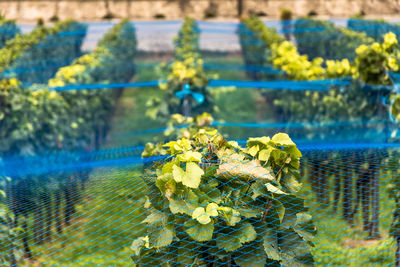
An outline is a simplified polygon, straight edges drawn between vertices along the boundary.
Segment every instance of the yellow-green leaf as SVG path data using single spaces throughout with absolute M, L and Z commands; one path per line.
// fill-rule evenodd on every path
M 181 168 L 176 165 L 173 165 L 172 169 L 173 169 L 172 171 L 173 177 L 176 182 L 182 182 L 183 178 L 185 175 L 185 171 Z
M 270 192 L 277 194 L 288 194 L 284 192 L 277 187 L 273 185 L 270 183 L 266 183 L 265 185 Z
M 198 188 L 201 180 L 201 176 L 205 173 L 204 172 L 196 163 L 192 162 L 188 162 L 186 165 L 186 172 L 182 180 L 183 185 L 184 185 L 191 188 Z
M 214 217 L 218 216 L 218 210 L 217 212 L 218 206 L 216 203 L 209 203 L 206 208 L 206 211 L 207 215 Z
M 256 157 L 254 156 L 258 153 L 259 149 L 259 146 L 257 145 L 250 147 L 248 151 L 248 152 L 252 157 Z
M 286 147 L 289 146 L 295 146 L 295 144 L 291 139 L 286 133 L 277 133 L 279 134 L 275 134 L 272 138 L 271 141 L 275 144 Z
M 196 220 L 201 224 L 207 224 L 211 222 L 211 219 L 209 215 L 208 215 L 203 207 L 199 207 L 195 209 L 192 214 L 192 218 Z
M 192 161 L 196 162 L 200 162 L 202 157 L 201 153 L 197 152 L 189 151 L 187 152 L 177 156 L 177 159 L 178 157 L 179 161 L 184 162 Z

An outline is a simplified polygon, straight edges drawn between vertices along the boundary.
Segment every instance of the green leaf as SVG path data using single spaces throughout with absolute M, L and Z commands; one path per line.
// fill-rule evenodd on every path
M 205 173 L 204 172 L 196 163 L 192 162 L 188 162 L 186 165 L 186 171 L 185 175 L 182 180 L 182 183 L 186 186 L 192 188 L 198 188 L 201 180 L 201 176 Z
M 158 176 L 156 181 L 156 185 L 163 194 L 165 193 L 167 188 L 166 187 L 166 183 L 167 185 L 168 181 L 173 180 L 173 175 L 168 173 L 167 174 L 163 174 Z
M 270 138 L 268 137 L 262 136 L 264 137 L 250 138 L 248 139 L 247 143 L 247 147 L 249 147 L 259 144 L 264 145 L 268 145 L 268 144 L 270 140 Z
M 247 243 L 252 241 L 256 239 L 257 234 L 253 226 L 247 222 L 243 222 L 245 223 L 238 224 L 233 227 L 228 227 L 224 228 L 221 232 L 219 232 L 216 238 L 216 243 L 219 248 L 223 249 L 227 252 L 231 252 L 236 250 L 241 247 L 243 243 Z
M 133 241 L 131 247 L 130 247 L 134 252 L 136 256 L 139 256 L 142 249 L 145 248 L 149 248 L 149 237 L 147 236 L 143 236 L 138 238 Z
M 245 243 L 250 242 L 256 239 L 257 235 L 257 234 L 254 228 L 250 223 L 246 222 L 239 224 L 235 227 L 240 227 L 238 231 L 238 237 L 241 243 Z
M 291 139 L 286 133 L 277 133 L 279 134 L 275 134 L 272 138 L 271 141 L 275 144 L 280 146 L 287 147 L 295 146 L 295 144 Z
M 290 255 L 292 257 L 304 257 L 310 255 L 311 248 L 309 243 L 299 236 L 294 230 L 290 229 L 285 229 L 287 230 L 281 230 L 280 234 L 282 238 L 280 238 L 280 247 L 283 253 Z
M 299 149 L 295 146 L 291 146 L 284 149 L 284 150 L 290 154 L 291 154 L 292 158 L 298 158 L 302 157 L 302 154 Z
M 239 207 L 237 208 L 240 213 L 240 215 L 246 218 L 252 218 L 263 215 L 264 209 L 260 208 L 261 207 L 256 207 L 251 204 L 250 203 L 248 208 L 245 206 Z
M 274 260 L 281 260 L 282 258 L 279 251 L 277 234 L 274 229 L 269 228 L 269 229 L 266 230 L 264 236 L 264 241 L 263 246 L 264 244 L 264 250 L 267 255 L 268 258 Z
M 269 194 L 266 188 L 262 182 L 260 181 L 255 181 L 251 186 L 252 192 L 252 196 L 251 196 L 254 201 L 257 197 L 261 196 L 264 196 L 268 194 Z
M 220 165 L 217 171 L 217 176 L 231 180 L 232 178 L 237 179 L 248 181 L 260 179 L 261 180 L 275 181 L 275 178 L 270 170 L 262 166 L 258 160 L 253 160 L 249 162 L 243 162 L 239 163 L 233 162 L 227 162 Z
M 229 232 L 221 232 L 217 234 L 216 241 L 217 247 L 226 251 L 227 252 L 231 252 L 236 250 L 243 246 L 242 245 L 242 244 L 238 238 Z
M 246 244 L 240 248 L 236 251 L 233 253 L 235 263 L 241 267 L 264 267 L 266 263 L 266 255 L 262 246 L 262 242 L 258 240 L 257 240 L 247 244 Z
M 175 167 L 177 163 L 174 159 L 173 161 L 165 163 L 162 168 L 162 174 L 167 174 L 168 172 L 168 174 L 172 173 L 174 165 Z
M 284 206 L 285 208 L 285 214 L 283 218 L 281 226 L 285 228 L 287 228 L 291 227 L 295 225 L 297 220 L 297 213 L 304 211 L 305 211 L 304 204 L 304 200 L 292 195 L 280 195 L 276 197 Z
M 201 162 L 202 154 L 198 152 L 189 151 L 183 154 L 178 155 L 177 157 L 179 161 L 184 162 L 192 161 L 197 162 Z
M 301 212 L 296 214 L 297 216 L 296 224 L 293 227 L 293 228 L 297 234 L 303 238 L 303 239 L 311 242 L 317 233 L 316 229 L 312 221 L 312 216 L 309 214 Z
M 144 219 L 141 223 L 150 224 L 154 226 L 161 226 L 166 224 L 168 219 L 168 215 L 166 213 L 153 209 L 151 214 Z
M 168 224 L 163 227 L 149 233 L 149 241 L 150 247 L 153 247 L 157 249 L 170 245 L 173 241 L 175 234 L 174 228 L 172 224 Z
M 298 182 L 294 176 L 293 172 L 289 171 L 290 174 L 293 174 L 291 175 L 287 175 L 281 180 L 281 184 L 285 187 L 291 192 L 297 192 L 301 189 L 302 185 L 302 184 Z
M 285 209 L 284 205 L 278 200 L 274 199 L 272 200 L 273 206 L 273 207 L 275 210 L 279 218 L 279 219 L 281 223 L 285 214 Z
M 185 175 L 185 171 L 181 168 L 176 165 L 173 165 L 172 167 L 172 171 L 173 177 L 176 182 L 182 182 L 183 178 Z
M 204 224 L 209 224 L 211 221 L 211 219 L 209 215 L 208 215 L 203 207 L 199 207 L 195 209 L 192 214 L 192 219 L 194 219 L 198 221 L 199 223 Z
M 196 207 L 196 205 L 187 201 L 184 199 L 175 199 L 171 198 L 169 201 L 170 204 L 169 205 L 170 211 L 174 214 L 186 214 L 190 216 L 192 215 L 193 211 Z
M 175 193 L 176 187 L 176 183 L 173 179 L 169 179 L 165 184 L 165 195 L 167 198 L 167 199 L 171 198 L 171 196 Z
M 259 146 L 257 145 L 250 147 L 248 151 L 249 154 L 253 157 L 255 157 L 259 150 Z
M 205 224 L 201 224 L 196 220 L 191 220 L 186 222 L 185 221 L 186 232 L 193 240 L 201 242 L 208 241 L 212 239 L 214 229 L 214 225 L 213 223 Z
M 199 245 L 194 242 L 190 240 L 182 240 L 174 247 L 178 249 L 177 256 L 177 264 L 184 266 L 196 266 L 192 264 L 194 264 L 196 260 L 196 256 L 200 255 L 199 254 L 198 252 L 200 248 Z
M 218 210 L 217 212 L 218 205 L 215 203 L 209 203 L 206 208 L 206 212 L 208 216 L 214 217 L 218 216 Z
M 258 157 L 259 160 L 262 161 L 268 161 L 271 151 L 272 150 L 266 149 L 264 149 L 260 151 Z
M 269 191 L 275 194 L 288 194 L 282 191 L 282 190 L 275 186 L 270 183 L 266 183 L 265 185 L 268 190 Z
M 221 212 L 224 218 L 229 226 L 233 226 L 237 224 L 237 223 L 241 221 L 241 217 L 239 212 L 236 210 L 229 207 L 219 207 L 218 210 L 219 211 Z

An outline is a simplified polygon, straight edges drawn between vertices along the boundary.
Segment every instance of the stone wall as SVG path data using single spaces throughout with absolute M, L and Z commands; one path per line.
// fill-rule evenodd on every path
M 71 18 L 82 20 L 100 20 L 107 14 L 111 14 L 117 18 L 128 17 L 134 19 L 153 19 L 158 16 L 168 19 L 173 19 L 180 18 L 187 15 L 200 19 L 204 18 L 205 14 L 213 15 L 224 18 L 233 18 L 237 17 L 237 4 L 238 0 L 109 0 L 105 1 L 97 0 L 38 0 L 34 1 L 26 0 L 18 0 L 14 1 L 0 0 L 0 11 L 9 18 L 32 21 L 42 18 L 46 20 L 57 14 L 60 19 Z M 302 16 L 307 15 L 311 10 L 321 16 L 340 17 L 348 17 L 363 10 L 366 14 L 379 16 L 384 15 L 395 15 L 399 13 L 400 7 L 400 0 L 243 0 L 244 13 L 254 12 L 267 14 L 269 18 L 274 19 L 278 18 L 281 8 L 290 8 L 296 16 Z

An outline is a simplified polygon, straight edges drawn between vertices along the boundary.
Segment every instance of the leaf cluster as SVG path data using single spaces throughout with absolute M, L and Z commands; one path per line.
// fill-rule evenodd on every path
M 256 36 L 258 40 L 266 45 L 267 50 L 258 55 L 254 55 L 253 58 L 258 57 L 264 57 L 264 61 L 270 63 L 274 68 L 285 71 L 286 74 L 289 79 L 298 80 L 313 80 L 348 76 L 352 74 L 353 70 L 350 66 L 349 61 L 345 59 L 341 61 L 335 61 L 329 60 L 325 62 L 322 58 L 317 57 L 310 61 L 307 55 L 300 54 L 293 42 L 285 41 L 274 29 L 268 28 L 259 18 L 252 16 L 242 19 L 243 25 Z M 250 49 L 252 47 L 242 46 L 242 50 L 246 53 L 252 53 Z
M 44 83 L 53 76 L 59 67 L 70 64 L 73 59 L 81 55 L 80 47 L 86 34 L 86 25 L 69 20 L 57 23 L 54 27 L 37 26 L 31 33 L 23 34 L 19 34 L 14 38 L 8 41 L 4 47 L 0 50 L 0 70 L 2 78 L 9 78 L 14 77 L 25 83 Z
M 396 35 L 400 33 L 400 24 L 396 23 L 389 23 L 382 19 L 370 19 L 354 18 L 350 18 L 347 23 L 347 28 L 356 31 L 364 33 L 369 37 L 378 42 L 383 42 L 384 35 L 390 32 L 395 33 Z
M 162 63 L 158 70 L 161 77 L 159 84 L 160 92 L 160 96 L 153 97 L 146 102 L 147 108 L 146 115 L 151 118 L 161 117 L 167 120 L 172 114 L 179 113 L 183 114 L 183 99 L 177 98 L 176 93 L 182 91 L 185 86 L 189 86 L 191 91 L 201 96 L 205 100 L 202 102 L 197 100 L 193 96 L 189 96 L 191 107 L 192 116 L 198 115 L 204 112 L 212 112 L 214 108 L 212 97 L 207 88 L 208 78 L 203 67 L 203 61 L 200 57 L 198 41 L 199 30 L 196 22 L 190 18 L 186 18 L 183 23 L 182 28 L 179 32 L 178 36 L 175 40 L 175 60 L 169 65 Z
M 355 63 L 357 70 L 355 77 L 366 83 L 382 85 L 387 85 L 391 84 L 387 73 L 388 71 L 397 72 L 399 71 L 399 63 L 400 53 L 398 41 L 396 35 L 392 33 L 385 34 L 385 35 L 382 43 L 375 42 L 369 45 L 361 45 L 356 50 L 357 56 Z
M 18 169 L 30 168 L 34 170 L 48 164 L 56 164 L 61 160 L 80 161 L 80 153 L 67 153 L 85 151 L 98 148 L 96 140 L 105 137 L 115 101 L 119 92 L 115 90 L 84 90 L 57 91 L 50 89 L 56 87 L 77 84 L 83 84 L 117 82 L 128 82 L 134 70 L 133 62 L 136 48 L 135 31 L 131 24 L 126 20 L 112 28 L 106 36 L 107 42 L 102 41 L 93 53 L 87 54 L 75 60 L 72 65 L 60 69 L 54 78 L 50 80 L 48 86 L 36 85 L 29 87 L 25 86 L 15 78 L 0 80 L 0 156 L 7 176 L 9 169 L 14 175 L 8 185 L 12 193 L 13 213 L 28 216 L 30 212 L 43 208 L 43 199 L 52 199 L 55 193 L 61 194 L 60 190 L 71 190 L 71 184 L 77 182 L 75 177 L 65 173 L 39 177 L 35 176 L 33 170 L 31 175 L 22 177 L 18 175 Z M 7 238 L 8 232 L 14 230 L 0 221 L 0 244 L 2 248 L 6 248 L 13 244 L 13 238 Z M 4 211 L 0 195 L 0 220 Z M 56 205 L 53 201 L 49 200 L 45 205 Z M 79 178 L 84 180 L 85 172 L 81 172 Z M 6 184 L 0 184 L 0 189 L 6 188 Z M 22 161 L 27 166 L 19 166 Z M 126 80 L 117 80 L 124 76 Z M 76 192 L 74 201 L 78 197 Z M 120 66 L 127 67 L 121 70 Z
M 279 41 L 281 37 L 276 37 L 276 41 L 270 45 L 266 54 L 266 61 L 273 62 L 274 67 L 286 71 L 286 77 L 293 80 L 310 80 L 346 77 L 353 76 L 354 79 L 350 86 L 337 86 L 325 92 L 302 91 L 298 92 L 270 92 L 264 93 L 277 121 L 310 123 L 323 125 L 342 121 L 350 121 L 367 123 L 376 119 L 382 120 L 377 103 L 378 95 L 384 96 L 387 92 L 365 86 L 365 83 L 385 84 L 388 70 L 397 71 L 396 51 L 397 43 L 392 34 L 388 34 L 383 44 L 373 43 L 368 39 L 365 44 L 356 49 L 356 57 L 355 62 L 350 62 L 347 58 L 340 60 L 325 60 L 317 57 L 309 61 L 306 55 L 301 55 L 293 43 L 286 41 Z M 257 35 L 264 36 L 264 32 L 272 31 L 256 18 L 247 18 L 242 22 Z M 321 137 L 333 136 L 340 131 L 337 127 L 324 127 L 324 131 L 318 131 L 317 135 Z M 314 20 L 307 20 L 306 23 L 314 23 Z M 242 50 L 247 50 L 247 46 L 242 46 Z M 308 138 L 316 138 L 315 133 Z M 322 23 L 320 26 L 331 27 Z M 374 78 L 373 70 L 377 73 Z M 374 60 L 379 56 L 380 60 Z M 268 44 L 267 39 L 263 42 Z M 259 25 L 254 28 L 254 24 Z
M 74 84 L 95 84 L 122 82 L 128 82 L 135 72 L 134 59 L 136 52 L 136 39 L 135 30 L 129 21 L 125 20 L 112 28 L 99 43 L 98 46 L 92 53 L 84 55 L 77 59 L 70 65 L 59 69 L 54 78 L 50 79 L 48 83 L 49 87 L 61 87 Z M 116 99 L 120 92 L 113 90 L 89 90 L 81 89 L 76 90 L 60 92 L 70 108 L 75 107 L 69 111 L 69 115 L 75 128 L 80 134 L 81 140 L 88 144 L 97 130 L 107 126 L 109 121 L 108 117 L 112 110 Z M 83 144 L 70 144 L 73 146 L 80 146 Z
M 17 34 L 21 34 L 21 31 L 16 22 L 12 20 L 8 20 L 3 17 L 0 21 L 0 48 L 1 48 L 5 45 L 7 41 L 14 38 Z
M 312 265 L 313 260 L 310 253 L 311 243 L 315 230 L 311 218 L 304 206 L 304 201 L 295 194 L 301 188 L 301 184 L 297 181 L 299 164 L 301 153 L 288 135 L 281 133 L 270 137 L 252 138 L 248 140 L 246 147 L 242 147 L 233 141 L 227 141 L 215 130 L 200 129 L 197 134 L 190 139 L 184 138 L 160 144 L 159 148 L 164 150 L 161 154 L 169 155 L 168 160 L 156 163 L 147 170 L 144 178 L 148 184 L 149 192 L 145 206 L 148 211 L 147 218 L 143 221 L 147 234 L 133 241 L 131 248 L 134 252 L 133 259 L 138 265 L 177 266 L 183 265 L 198 266 L 206 266 L 211 263 L 215 266 L 225 266 L 233 261 L 240 266 L 264 266 L 268 262 L 286 266 L 305 265 Z
M 331 22 L 309 18 L 302 18 L 298 20 L 297 19 L 294 28 L 294 35 L 296 39 L 297 47 L 300 54 L 306 54 L 311 59 L 318 57 L 322 57 L 326 59 L 336 60 L 347 59 L 352 62 L 356 56 L 355 49 L 362 44 L 370 44 L 374 41 L 363 32 L 359 32 L 348 29 L 347 28 L 337 27 Z

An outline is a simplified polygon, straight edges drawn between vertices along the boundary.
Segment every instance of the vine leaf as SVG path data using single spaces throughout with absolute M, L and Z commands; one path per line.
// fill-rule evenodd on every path
M 246 222 L 242 224 L 242 227 L 240 227 L 238 236 L 241 243 L 245 243 L 250 242 L 256 239 L 257 234 L 254 228 L 250 223 Z
M 169 224 L 163 227 L 149 233 L 149 240 L 150 246 L 156 248 L 156 249 L 160 248 L 165 247 L 171 244 L 175 235 L 175 233 L 173 225 Z
M 231 252 L 236 250 L 240 248 L 245 243 L 251 242 L 257 238 L 257 234 L 253 226 L 249 222 L 245 222 L 234 227 L 230 227 L 225 229 L 219 233 L 216 239 L 216 243 L 219 248 L 223 249 L 227 252 Z
M 226 252 L 230 252 L 234 251 L 238 249 L 242 246 L 242 244 L 238 238 L 228 233 L 221 233 L 217 235 L 216 241 L 217 247 L 226 251 Z
M 170 211 L 174 214 L 186 214 L 190 216 L 191 216 L 193 211 L 196 207 L 194 203 L 190 203 L 189 201 L 182 199 L 175 199 L 171 198 L 169 204 Z
M 260 151 L 258 157 L 259 160 L 262 161 L 267 161 L 269 158 L 271 151 L 270 149 L 264 149 Z
M 152 213 L 148 216 L 147 216 L 145 220 L 142 221 L 142 223 L 150 224 L 153 226 L 160 226 L 165 225 L 168 219 L 168 215 L 165 213 L 154 209 Z
M 185 266 L 195 266 L 194 263 L 196 260 L 197 252 L 199 249 L 199 245 L 187 239 L 180 241 L 176 246 L 178 250 L 177 257 L 177 263 L 180 267 L 180 265 Z
M 139 256 L 142 249 L 145 248 L 149 248 L 149 237 L 147 236 L 143 236 L 134 240 L 131 245 L 131 250 L 133 250 L 135 254 L 135 255 Z
M 218 210 L 217 212 L 218 206 L 216 203 L 209 203 L 206 208 L 206 213 L 210 216 L 214 217 L 218 216 Z
M 258 145 L 254 145 L 256 146 L 251 146 L 253 147 L 249 148 L 248 153 L 253 157 L 255 157 L 259 150 L 259 146 Z
M 211 218 L 210 217 L 206 212 L 206 211 L 203 207 L 199 207 L 195 209 L 192 214 L 192 219 L 198 220 L 197 221 L 201 224 L 209 224 L 211 222 Z
M 270 142 L 270 138 L 265 136 L 262 137 L 250 138 L 249 138 L 247 142 L 247 145 L 248 147 L 253 146 L 259 144 L 266 146 Z
M 285 214 L 285 210 L 286 210 L 283 204 L 278 200 L 274 199 L 272 200 L 274 209 L 279 218 L 279 219 L 281 223 L 283 219 Z
M 266 183 L 265 186 L 267 187 L 268 191 L 269 191 L 276 194 L 288 194 L 284 192 L 277 187 L 273 185 L 270 183 Z
M 265 252 L 267 255 L 269 259 L 276 260 L 281 260 L 282 258 L 280 255 L 278 245 L 278 237 L 276 232 L 275 229 L 270 228 L 266 228 L 264 231 L 264 244 L 263 242 Z
M 177 156 L 178 160 L 182 162 L 186 162 L 191 161 L 200 162 L 202 157 L 202 154 L 198 152 L 188 151 L 185 153 Z
M 196 163 L 192 162 L 188 162 L 186 165 L 186 172 L 182 180 L 183 185 L 187 186 L 188 187 L 193 188 L 195 189 L 199 187 L 201 179 L 201 177 L 204 173 L 204 172 Z
M 239 211 L 231 208 L 229 207 L 219 207 L 218 210 L 222 212 L 229 226 L 234 226 L 239 222 L 241 221 L 241 215 Z
M 173 168 L 172 172 L 174 179 L 177 182 L 182 182 L 183 178 L 185 175 L 185 171 L 181 168 L 176 165 L 173 165 L 172 170 Z
M 295 146 L 295 144 L 288 135 L 289 134 L 283 133 L 277 133 L 279 134 L 275 134 L 272 138 L 271 141 L 277 145 L 287 147 Z
M 245 245 L 234 252 L 234 259 L 235 263 L 241 267 L 264 267 L 266 263 L 266 255 L 264 251 L 262 246 L 262 242 L 258 240 L 257 240 Z
M 311 247 L 310 249 L 310 244 L 301 237 L 294 231 L 291 228 L 286 230 L 281 230 L 280 234 L 282 238 L 280 238 L 280 247 L 282 251 L 282 256 L 287 259 L 300 258 L 302 259 L 304 266 L 307 261 L 312 261 L 312 256 L 310 253 Z
M 202 242 L 211 240 L 212 238 L 213 233 L 214 229 L 214 225 L 213 223 L 205 224 L 201 224 L 195 220 L 191 220 L 186 222 L 185 221 L 186 232 L 190 237 L 196 241 Z
M 306 213 L 301 212 L 296 214 L 297 218 L 296 223 L 293 228 L 297 234 L 303 238 L 305 240 L 309 241 L 313 240 L 314 237 L 316 233 L 316 229 L 312 223 L 312 217 L 311 215 Z
M 217 171 L 217 175 L 223 178 L 232 179 L 232 178 L 237 179 L 244 179 L 248 181 L 256 179 L 274 181 L 275 179 L 274 177 L 268 169 L 264 168 L 258 160 L 253 160 L 246 163 L 239 163 L 227 162 L 220 165 Z

